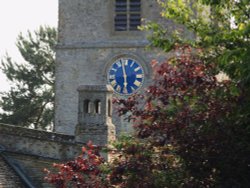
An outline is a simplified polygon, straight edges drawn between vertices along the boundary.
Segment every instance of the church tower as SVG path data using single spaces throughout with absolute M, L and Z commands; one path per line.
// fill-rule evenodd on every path
M 142 19 L 150 20 L 154 20 L 158 19 L 159 11 L 156 0 L 59 0 L 59 34 L 56 58 L 56 92 L 55 111 L 55 132 L 73 135 L 77 132 L 81 132 L 80 128 L 85 128 L 93 123 L 96 119 L 91 116 L 92 111 L 88 114 L 92 107 L 84 107 L 85 91 L 94 99 L 100 94 L 109 93 L 109 90 L 95 90 L 93 86 L 112 87 L 115 97 L 126 97 L 135 92 L 141 92 L 150 81 L 150 62 L 156 55 L 152 52 L 146 51 L 145 48 L 148 44 L 146 32 L 138 30 L 138 26 L 142 25 Z M 119 118 L 114 115 L 112 119 L 118 133 L 129 130 L 129 126 Z M 109 117 L 106 117 L 102 120 L 109 121 Z M 98 109 L 98 103 L 94 108 Z M 83 116 L 82 112 L 88 113 Z M 91 90 L 87 92 L 86 88 Z M 106 98 L 103 102 L 106 104 Z

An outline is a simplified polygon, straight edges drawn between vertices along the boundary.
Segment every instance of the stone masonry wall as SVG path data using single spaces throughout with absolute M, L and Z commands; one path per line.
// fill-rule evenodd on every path
M 78 95 L 77 88 L 81 85 L 104 85 L 108 84 L 107 77 L 107 71 L 109 67 L 117 58 L 128 57 L 133 58 L 141 64 L 145 73 L 145 82 L 141 91 L 151 82 L 151 69 L 150 62 L 154 59 L 159 57 L 159 51 L 148 51 L 144 49 L 149 43 L 147 40 L 148 33 L 140 31 L 124 32 L 120 32 L 114 31 L 114 0 L 74 0 L 70 1 L 64 0 L 59 0 L 59 36 L 56 57 L 56 89 L 55 112 L 55 131 L 64 134 L 74 135 L 78 121 Z M 141 0 L 141 17 L 147 20 L 159 20 L 160 14 L 159 8 L 155 0 Z M 113 114 L 113 123 L 115 124 L 117 134 L 124 131 L 128 130 L 131 125 L 125 122 L 115 114 Z
M 75 131 L 75 127 L 78 123 L 78 95 L 77 88 L 81 85 L 107 85 L 107 74 L 109 66 L 113 63 L 115 59 L 123 57 L 131 57 L 141 63 L 145 73 L 145 81 L 141 90 L 143 91 L 145 87 L 147 87 L 151 80 L 151 68 L 150 63 L 155 57 L 155 53 L 144 50 L 145 45 L 132 48 L 133 47 L 122 47 L 122 43 L 119 48 L 110 46 L 96 48 L 86 47 L 87 48 L 82 47 L 78 49 L 59 47 L 57 54 L 56 81 L 56 99 L 55 103 L 56 113 L 55 118 L 56 132 L 73 135 Z M 120 125 L 122 120 L 113 118 L 113 122 L 117 127 L 117 132 L 125 126 Z M 138 45 L 132 43 L 129 45 Z
M 72 45 L 78 44 L 80 45 L 84 43 L 100 43 L 100 41 L 108 41 L 110 42 L 123 40 L 125 41 L 130 40 L 134 41 L 135 40 L 141 41 L 146 39 L 147 33 L 143 32 L 131 32 L 123 34 L 114 32 L 113 30 L 114 10 L 115 10 L 114 6 L 115 0 L 70 0 L 72 1 L 64 0 L 59 0 L 59 44 L 65 45 L 74 44 Z M 141 15 L 143 19 L 150 20 L 159 20 L 159 8 L 156 0 L 141 0 Z
M 81 147 L 84 143 L 75 143 L 75 137 L 71 136 L 54 133 L 24 128 L 15 126 L 0 124 L 0 145 L 7 151 L 38 156 L 42 157 L 58 159 L 71 159 L 78 155 Z

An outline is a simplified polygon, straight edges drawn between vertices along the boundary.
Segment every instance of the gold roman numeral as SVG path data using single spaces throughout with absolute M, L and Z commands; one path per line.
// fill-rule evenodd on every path
M 128 92 L 126 87 L 124 85 L 123 92 L 125 94 L 129 93 Z
M 121 88 L 120 85 L 117 85 L 116 90 L 117 92 L 121 92 Z
M 138 66 L 138 67 L 133 70 L 136 72 L 140 70 L 142 68 Z
M 109 75 L 109 79 L 115 79 L 115 75 Z
M 131 67 L 136 63 L 133 61 L 132 62 L 130 66 Z
M 114 87 L 117 83 L 116 80 L 112 80 L 114 81 L 111 81 L 111 85 Z
M 134 83 L 134 86 L 135 84 L 138 88 L 140 86 L 141 82 L 140 83 L 137 79 Z
M 132 85 L 130 88 L 131 88 L 132 92 L 136 90 L 136 87 L 135 89 Z
M 128 59 L 126 59 L 125 62 L 125 66 L 129 65 L 128 64 Z
M 116 64 L 119 68 L 120 67 L 122 66 L 121 62 L 122 64 L 121 60 L 119 61 L 117 61 Z
M 143 78 L 143 75 L 142 74 L 138 74 L 137 73 L 136 78 Z

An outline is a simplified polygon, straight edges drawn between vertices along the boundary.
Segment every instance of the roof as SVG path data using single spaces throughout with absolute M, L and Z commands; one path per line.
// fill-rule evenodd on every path
M 0 188 L 23 188 L 25 187 L 23 183 L 19 177 L 15 172 L 10 166 L 0 152 Z

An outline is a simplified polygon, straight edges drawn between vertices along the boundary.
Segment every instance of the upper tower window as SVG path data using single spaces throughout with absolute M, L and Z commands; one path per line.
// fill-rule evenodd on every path
M 138 30 L 138 26 L 142 25 L 141 24 L 141 0 L 116 0 L 115 3 L 115 10 L 114 25 L 115 31 L 133 31 Z

